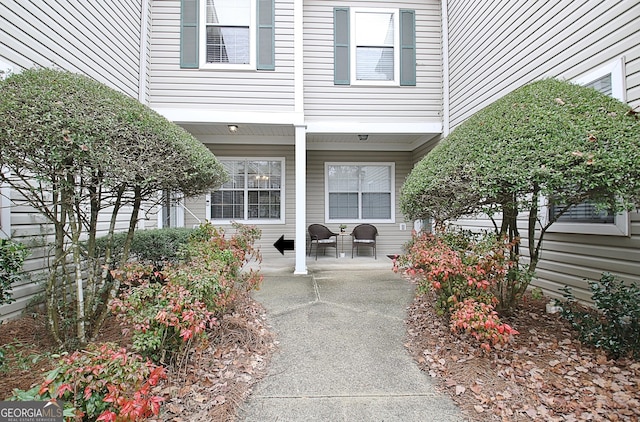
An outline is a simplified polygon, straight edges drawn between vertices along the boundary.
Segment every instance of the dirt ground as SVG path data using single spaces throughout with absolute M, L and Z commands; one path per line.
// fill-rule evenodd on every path
M 472 340 L 452 334 L 444 320 L 436 315 L 430 298 L 423 296 L 415 299 L 408 311 L 406 322 L 407 332 L 407 346 L 420 368 L 436 379 L 440 389 L 448 393 L 461 407 L 472 421 L 636 421 L 640 418 L 640 362 L 626 359 L 610 360 L 602 353 L 580 343 L 567 323 L 557 314 L 546 314 L 546 300 L 534 300 L 529 296 L 512 318 L 502 319 L 520 332 L 508 346 L 487 355 L 478 352 Z

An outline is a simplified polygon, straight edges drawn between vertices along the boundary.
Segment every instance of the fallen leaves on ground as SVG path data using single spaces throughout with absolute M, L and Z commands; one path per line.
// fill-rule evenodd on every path
M 187 362 L 172 370 L 166 383 L 158 387 L 158 392 L 167 399 L 159 417 L 153 420 L 159 422 L 214 421 L 226 422 L 235 420 L 239 406 L 250 394 L 252 386 L 265 375 L 268 362 L 275 349 L 274 335 L 267 328 L 264 309 L 256 302 L 247 298 L 233 312 L 222 319 L 219 326 L 210 334 L 208 344 L 203 344 L 192 352 Z
M 640 417 L 640 362 L 628 359 L 609 360 L 602 352 L 581 344 L 576 338 L 567 323 L 557 314 L 546 314 L 544 301 L 527 298 L 518 311 L 504 320 L 520 332 L 511 343 L 484 355 L 471 339 L 452 334 L 446 321 L 435 313 L 432 299 L 425 295 L 416 298 L 408 310 L 407 325 L 407 346 L 420 367 L 437 380 L 440 388 L 450 394 L 472 421 L 637 421 Z
M 253 385 L 265 375 L 268 362 L 276 347 L 274 336 L 266 325 L 266 312 L 260 304 L 247 297 L 239 301 L 233 313 L 224 316 L 217 327 L 209 333 L 209 341 L 197 346 L 182 365 L 168 369 L 168 378 L 152 392 L 165 398 L 160 415 L 151 420 L 157 422 L 180 422 L 203 421 L 230 422 L 236 419 L 238 407 L 248 396 Z M 0 372 L 0 400 L 9 397 L 14 388 L 27 389 L 41 382 L 46 372 L 54 367 L 56 362 L 50 355 L 58 350 L 51 339 L 46 334 L 45 319 L 42 315 L 26 316 L 0 325 L 0 345 L 11 351 L 4 366 Z M 101 330 L 98 340 L 118 342 L 122 346 L 129 346 L 130 337 L 123 337 L 121 328 L 115 318 L 108 318 Z

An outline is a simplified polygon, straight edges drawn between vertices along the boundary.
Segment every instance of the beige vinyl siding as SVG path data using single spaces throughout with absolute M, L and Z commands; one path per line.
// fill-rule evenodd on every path
M 454 0 L 449 2 L 449 35 L 451 99 L 451 127 L 459 124 L 474 113 L 519 86 L 543 77 L 558 77 L 570 80 L 623 57 L 624 63 L 627 101 L 635 108 L 640 104 L 640 3 L 636 1 L 610 2 L 595 1 L 549 2 L 505 1 L 476 3 Z M 589 300 L 589 288 L 584 279 L 597 280 L 604 271 L 612 272 L 629 281 L 638 281 L 640 277 L 640 215 L 635 211 L 631 215 L 631 237 L 546 233 L 535 283 L 553 296 L 561 294 L 558 289 L 565 285 L 573 287 L 577 297 Z M 466 220 L 459 222 L 466 227 L 491 227 L 488 220 Z
M 238 70 L 230 71 L 207 69 L 180 69 L 180 1 L 176 0 L 152 1 L 152 12 L 153 28 L 151 37 L 150 102 L 152 107 L 190 108 L 203 107 L 228 111 L 294 112 L 293 1 L 289 0 L 275 2 L 275 71 Z
M 597 1 L 529 2 L 524 0 L 475 3 L 455 0 L 449 2 L 449 48 L 451 112 L 451 124 L 452 128 L 477 111 L 519 86 L 543 77 L 557 77 L 572 79 L 624 55 L 627 72 L 627 99 L 633 107 L 640 104 L 640 38 L 637 31 L 640 26 L 640 4 L 636 1 L 608 2 Z
M 45 217 L 28 205 L 17 200 L 17 204 L 12 207 L 11 220 L 11 239 L 22 243 L 29 248 L 29 253 L 22 268 L 21 281 L 12 286 L 12 296 L 15 302 L 11 304 L 0 306 L 0 320 L 17 317 L 27 304 L 32 300 L 33 296 L 43 291 L 45 282 L 48 276 L 48 268 L 53 255 L 54 228 Z M 116 231 L 123 231 L 129 229 L 130 207 L 123 207 L 116 224 Z M 98 227 L 99 236 L 106 235 L 110 222 L 110 210 L 106 210 L 100 216 Z M 156 220 L 144 220 L 143 227 L 150 228 L 155 226 Z M 148 216 L 143 209 L 140 214 L 142 218 Z M 16 201 L 16 195 L 14 191 L 12 198 Z
M 327 151 L 309 151 L 307 155 L 307 225 L 314 223 L 326 224 L 333 232 L 339 232 L 339 223 L 326 223 L 325 208 L 325 162 L 346 162 L 350 163 L 365 162 L 372 162 L 395 163 L 395 223 L 375 223 L 379 233 L 377 244 L 378 259 L 387 259 L 384 255 L 402 253 L 402 246 L 411 238 L 412 223 L 405 220 L 398 206 L 400 188 L 412 166 L 412 157 L 410 152 L 341 151 L 337 152 Z M 350 236 L 344 239 L 344 250 L 350 257 L 351 247 Z M 349 223 L 346 230 L 349 234 L 356 224 Z M 400 223 L 406 223 L 406 230 L 400 230 Z M 362 254 L 371 253 L 365 248 L 361 249 Z
M 54 66 L 86 74 L 133 97 L 138 99 L 140 39 L 141 3 L 123 0 L 108 2 L 49 1 L 0 1 L 0 33 L 3 37 L 0 46 L 0 59 L 14 65 L 14 72 L 35 66 L 48 67 Z
M 273 245 L 283 233 L 287 240 L 295 238 L 295 155 L 293 146 L 273 145 L 244 145 L 240 146 L 227 144 L 206 144 L 219 160 L 223 160 L 227 157 L 246 157 L 255 158 L 284 157 L 285 181 L 284 179 L 285 223 L 261 224 L 255 225 L 262 230 L 262 236 L 257 245 L 265 258 L 281 256 Z M 185 200 L 185 205 L 196 217 L 185 211 L 185 227 L 192 227 L 198 224 L 198 220 L 206 222 L 206 205 L 204 196 Z M 230 229 L 229 225 L 218 224 L 213 220 L 214 225 Z M 293 251 L 284 253 L 293 256 Z
M 439 1 L 432 0 L 419 2 L 401 1 L 384 2 L 358 1 L 340 4 L 318 0 L 304 1 L 304 61 L 305 115 L 308 120 L 351 120 L 385 122 L 399 119 L 428 121 L 441 120 L 442 101 L 441 30 Z M 333 50 L 333 8 L 337 6 L 410 9 L 415 9 L 416 29 L 416 71 L 417 85 L 396 87 L 334 85 Z

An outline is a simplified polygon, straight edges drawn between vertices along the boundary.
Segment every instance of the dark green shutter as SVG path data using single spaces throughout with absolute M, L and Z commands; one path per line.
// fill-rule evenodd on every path
M 257 5 L 257 66 L 257 70 L 275 70 L 275 21 L 274 0 L 258 0 Z
M 416 86 L 416 48 L 415 25 L 415 10 L 400 9 L 400 85 L 405 86 Z
M 181 0 L 181 21 L 180 44 L 180 68 L 199 68 L 199 59 L 198 55 L 199 51 L 199 30 L 198 26 L 199 20 L 199 0 Z
M 349 8 L 334 8 L 334 84 L 339 85 L 350 85 L 350 32 L 349 25 L 350 19 Z

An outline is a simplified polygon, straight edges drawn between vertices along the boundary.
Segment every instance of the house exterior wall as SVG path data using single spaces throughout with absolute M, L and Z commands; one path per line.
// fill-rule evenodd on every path
M 410 152 L 342 151 L 309 151 L 307 155 L 307 224 L 318 223 L 325 225 L 335 232 L 339 231 L 339 222 L 329 222 L 328 217 L 325 213 L 325 162 L 338 163 L 356 163 L 360 162 L 373 163 L 387 163 L 391 162 L 395 164 L 395 217 L 394 221 L 387 223 L 374 223 L 379 233 L 377 240 L 377 259 L 387 259 L 385 255 L 402 253 L 401 247 L 411 238 L 412 222 L 406 221 L 399 208 L 399 197 L 400 189 L 413 164 Z M 351 238 L 347 236 L 344 240 L 344 249 L 349 257 L 351 250 Z M 346 232 L 350 233 L 357 223 L 348 223 Z M 370 253 L 369 248 L 362 248 L 361 255 Z M 405 226 L 401 229 L 401 224 Z
M 640 38 L 637 33 L 640 26 L 640 1 L 603 2 L 590 0 L 554 2 L 501 1 L 489 3 L 480 3 L 451 0 L 447 2 L 449 30 L 450 102 L 451 125 L 452 129 L 474 113 L 514 89 L 531 81 L 545 77 L 556 77 L 573 80 L 611 62 L 622 61 L 623 65 L 626 101 L 633 107 L 640 107 Z M 603 271 L 610 271 L 629 281 L 637 281 L 640 276 L 640 216 L 636 211 L 629 214 L 630 224 L 630 236 L 611 236 L 547 232 L 535 283 L 556 296 L 560 287 L 567 285 L 575 288 L 576 297 L 589 299 L 588 287 L 583 279 L 598 280 Z M 489 221 L 467 220 L 460 223 L 468 227 L 489 226 Z
M 264 257 L 275 256 L 281 256 L 273 245 L 282 234 L 288 240 L 294 238 L 295 224 L 295 152 L 293 146 L 281 145 L 267 145 L 263 144 L 238 146 L 230 144 L 207 144 L 219 160 L 227 158 L 250 157 L 263 159 L 268 158 L 284 158 L 285 171 L 284 190 L 284 223 L 278 222 L 255 225 L 262 230 L 261 239 L 256 243 Z M 186 206 L 195 216 L 188 212 L 185 213 L 185 227 L 192 227 L 202 221 L 206 221 L 206 197 L 197 197 L 185 201 Z M 212 221 L 214 225 L 230 228 L 230 226 Z M 250 221 L 241 223 L 251 224 Z
M 142 30 L 144 1 L 134 2 L 123 0 L 108 2 L 72 2 L 60 0 L 43 1 L 0 1 L 0 62 L 10 66 L 14 74 L 31 67 L 56 67 L 87 75 L 132 97 L 144 100 L 146 93 L 144 69 L 142 63 L 148 62 L 148 54 L 140 50 L 141 40 L 147 39 Z M 2 188 L 19 205 L 11 205 L 7 199 L 0 200 L 2 206 L 11 206 L 9 213 L 3 213 L 4 218 L 10 219 L 10 233 L 2 233 L 26 244 L 32 250 L 23 267 L 25 275 L 22 281 L 13 286 L 14 303 L 0 307 L 0 320 L 15 317 L 42 288 L 38 282 L 45 278 L 50 256 L 50 249 L 45 245 L 51 240 L 52 228 L 37 212 L 20 201 L 15 192 Z M 124 216 L 118 226 L 123 229 L 129 225 Z M 152 220 L 139 225 L 149 227 L 156 223 Z M 106 219 L 102 226 L 106 229 Z
M 304 1 L 304 101 L 305 117 L 306 121 L 339 120 L 375 121 L 379 122 L 392 121 L 396 122 L 420 120 L 424 121 L 431 120 L 440 121 L 442 107 L 440 7 L 438 1 L 391 1 L 382 3 L 373 1 L 360 1 L 333 3 L 320 0 Z M 337 6 L 347 6 L 355 8 L 379 7 L 415 10 L 416 44 L 416 86 L 382 87 L 378 86 L 334 85 L 333 18 L 333 8 Z
M 3 37 L 0 46 L 0 60 L 13 64 L 14 72 L 35 66 L 48 67 L 57 67 L 85 74 L 133 97 L 138 98 L 140 45 L 140 28 L 143 3 L 124 0 L 105 2 L 72 2 L 59 0 L 47 1 L 0 1 L 0 31 Z
M 328 222 L 325 215 L 325 162 L 346 162 L 350 163 L 361 162 L 373 163 L 378 162 L 395 162 L 395 193 L 397 199 L 402 184 L 413 165 L 411 152 L 337 151 L 307 151 L 307 211 L 306 216 L 307 224 L 319 223 L 325 225 L 335 232 L 339 232 L 339 223 Z M 282 234 L 287 239 L 294 239 L 295 221 L 295 152 L 293 146 L 277 145 L 256 145 L 240 147 L 228 144 L 208 144 L 209 148 L 214 152 L 217 158 L 223 160 L 227 157 L 237 158 L 247 156 L 247 150 L 251 151 L 250 156 L 260 158 L 285 157 L 285 223 L 256 224 L 262 231 L 262 237 L 257 244 L 265 258 L 281 256 L 273 245 Z M 411 238 L 412 222 L 405 221 L 396 201 L 395 210 L 396 220 L 391 223 L 375 223 L 379 231 L 378 246 L 378 259 L 386 259 L 384 255 L 400 253 L 402 245 Z M 185 212 L 185 227 L 191 227 L 206 220 L 206 204 L 204 196 L 185 200 L 185 205 L 191 212 Z M 345 239 L 340 239 L 341 248 L 344 241 L 344 250 L 349 256 L 351 247 L 351 239 L 348 235 Z M 347 233 L 351 232 L 355 224 L 348 224 Z M 361 254 L 369 253 L 368 248 L 362 248 Z M 225 224 L 219 224 L 212 220 L 216 226 L 229 227 Z M 400 229 L 401 224 L 405 224 L 405 230 Z
M 165 0 L 152 2 L 152 18 L 153 24 L 150 47 L 151 56 L 150 71 L 150 105 L 154 108 L 191 108 L 240 112 L 285 113 L 294 111 L 293 0 L 275 1 L 275 71 L 246 71 L 213 69 L 180 69 L 180 0 Z

